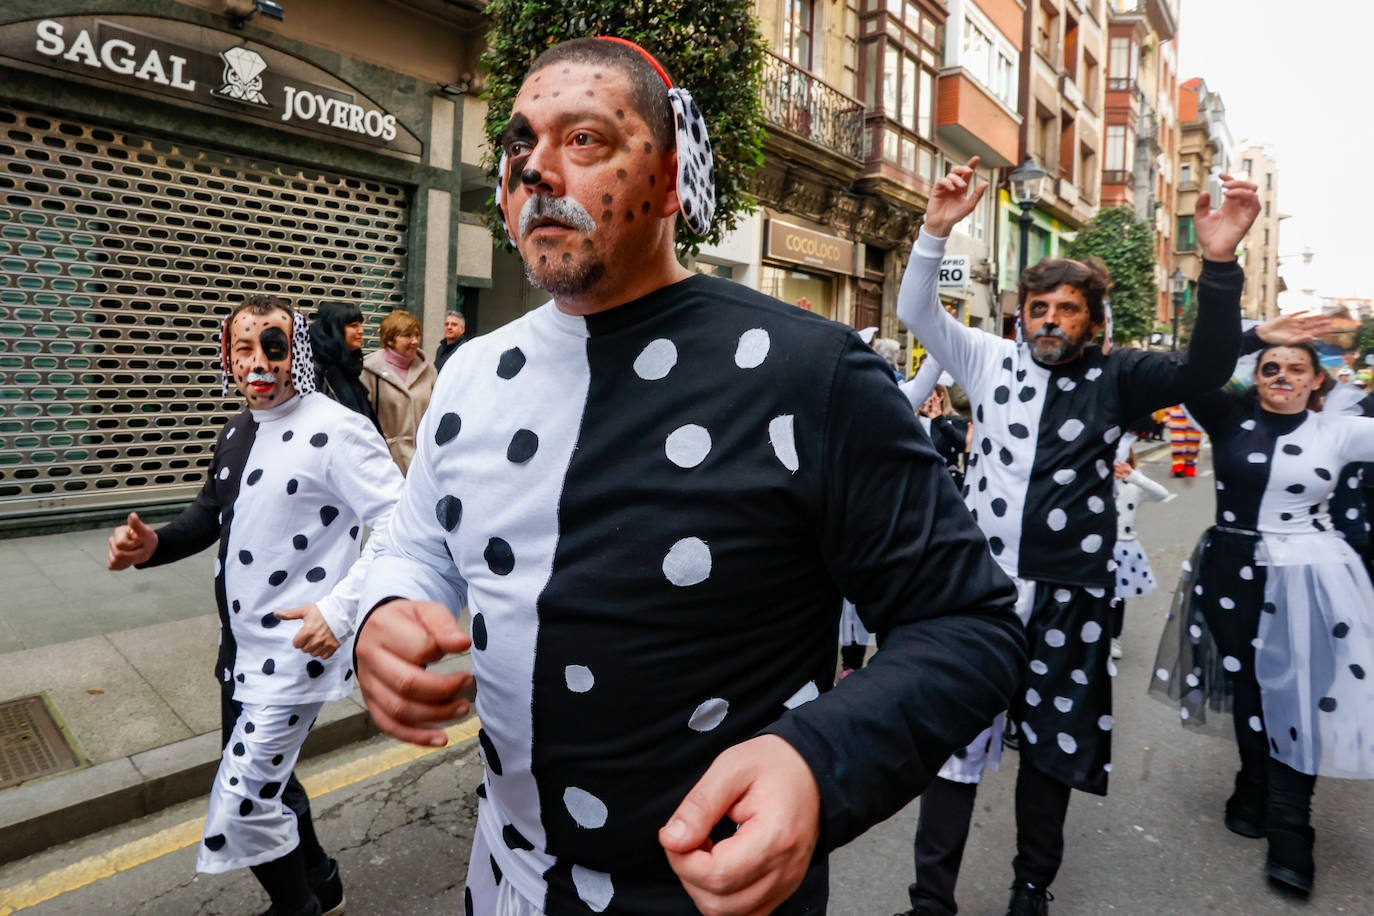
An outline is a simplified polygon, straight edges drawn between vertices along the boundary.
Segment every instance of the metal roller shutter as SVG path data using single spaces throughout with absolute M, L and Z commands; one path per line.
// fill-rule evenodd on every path
M 216 346 L 219 321 L 245 292 L 280 294 L 310 315 L 320 302 L 342 298 L 360 304 L 367 319 L 370 350 L 381 315 L 403 305 L 409 194 L 403 187 L 198 148 L 190 145 L 0 106 L 0 520 L 92 507 L 123 507 L 190 498 L 199 486 L 220 426 L 243 402 L 221 397 Z

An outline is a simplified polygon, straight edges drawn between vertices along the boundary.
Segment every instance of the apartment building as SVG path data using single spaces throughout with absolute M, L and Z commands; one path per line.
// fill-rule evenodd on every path
M 1019 86 L 1020 158 L 1031 157 L 1049 172 L 1033 212 L 1026 263 L 1059 255 L 1062 234 L 1075 230 L 1094 217 L 1100 203 L 1104 122 L 1107 7 L 1105 0 L 1034 0 L 1027 5 L 1022 21 L 1022 54 Z M 1004 322 L 1012 317 L 1020 255 L 1019 208 L 1004 190 L 999 193 L 998 262 L 1000 297 Z
M 1172 260 L 1172 238 L 1176 222 L 1177 178 L 1175 164 L 1178 153 L 1179 131 L 1177 109 L 1178 87 L 1177 62 L 1178 0 L 1110 0 L 1109 15 L 1102 191 L 1102 206 L 1129 206 L 1154 227 L 1157 301 L 1156 320 L 1166 324 L 1170 319 L 1169 266 Z
M 1270 150 L 1262 144 L 1243 144 L 1236 154 L 1237 170 L 1236 177 L 1256 183 L 1261 204 L 1261 212 L 1242 243 L 1243 259 L 1246 281 L 1241 303 L 1243 317 L 1262 321 L 1278 315 L 1278 294 L 1281 288 L 1278 274 L 1280 221 L 1287 217 L 1278 210 L 1277 196 L 1278 186 L 1277 164 Z
M 1181 83 L 1179 91 L 1178 117 L 1180 126 L 1174 247 L 1169 271 L 1180 270 L 1189 279 L 1182 306 L 1186 312 L 1195 300 L 1197 279 L 1201 269 L 1201 255 L 1198 249 L 1193 220 L 1197 197 L 1202 190 L 1209 190 L 1213 200 L 1220 200 L 1220 175 L 1231 170 L 1235 145 L 1226 121 L 1225 108 L 1220 94 L 1208 89 L 1204 80 L 1196 77 Z

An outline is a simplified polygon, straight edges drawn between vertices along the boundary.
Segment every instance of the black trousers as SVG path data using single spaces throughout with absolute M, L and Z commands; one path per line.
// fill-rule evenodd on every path
M 1037 769 L 1022 757 L 1018 772 L 1015 800 L 1017 831 L 1017 854 L 1013 861 L 1014 879 L 1019 884 L 1032 884 L 1038 887 L 1047 887 L 1052 883 L 1063 860 L 1064 846 L 1064 827 L 1071 790 L 1068 785 Z
M 293 770 L 280 796 L 284 804 L 297 816 L 299 843 L 295 850 L 274 861 L 251 867 L 252 872 L 272 900 L 274 908 L 284 914 L 295 913 L 311 899 L 310 876 L 324 877 L 330 869 L 330 861 L 320 844 L 314 828 L 307 794 Z M 228 690 L 221 687 L 221 745 L 226 746 L 235 724 L 242 712 L 242 704 L 232 698 Z

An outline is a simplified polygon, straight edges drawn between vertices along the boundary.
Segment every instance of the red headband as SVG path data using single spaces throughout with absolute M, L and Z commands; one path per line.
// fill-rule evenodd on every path
M 598 40 L 605 40 L 619 43 L 636 51 L 644 57 L 661 77 L 669 89 L 673 88 L 672 82 L 663 68 L 649 52 L 637 44 L 626 39 L 614 36 L 597 36 Z

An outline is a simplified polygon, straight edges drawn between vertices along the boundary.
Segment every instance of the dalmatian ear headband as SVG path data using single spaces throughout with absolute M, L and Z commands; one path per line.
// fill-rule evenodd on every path
M 674 115 L 678 164 L 677 189 L 684 219 L 694 233 L 704 237 L 709 231 L 716 205 L 714 158 L 705 120 L 688 90 L 681 87 L 674 87 L 666 72 L 649 52 L 634 42 L 615 36 L 599 36 L 600 40 L 616 42 L 636 51 L 646 59 L 663 80 L 668 89 L 668 98 Z M 508 157 L 503 153 L 499 161 L 495 202 L 504 222 L 504 188 Z M 507 229 L 508 240 L 515 244 Z
M 291 309 L 292 321 L 291 354 L 292 360 L 292 384 L 297 394 L 304 395 L 315 392 L 313 350 L 310 342 L 308 321 L 301 312 Z M 229 398 L 233 387 L 230 360 L 230 316 L 226 315 L 221 324 L 220 335 L 220 360 L 222 395 Z

